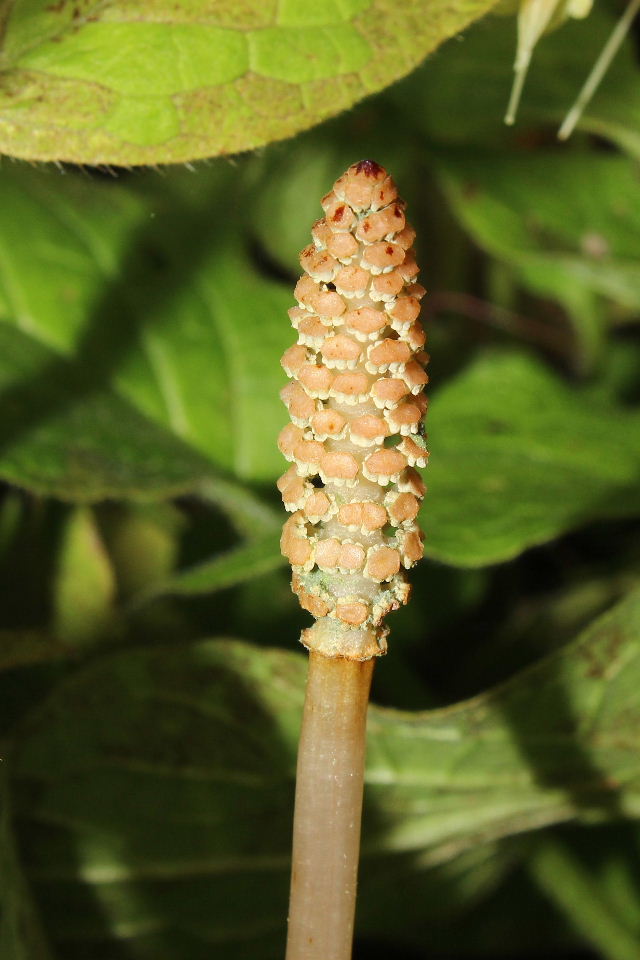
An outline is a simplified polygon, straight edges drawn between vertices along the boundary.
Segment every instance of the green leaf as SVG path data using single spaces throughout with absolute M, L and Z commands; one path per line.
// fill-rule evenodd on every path
M 23 496 L 17 491 L 7 491 L 0 504 L 0 558 L 9 560 L 12 548 L 18 535 L 24 510 Z
M 99 641 L 113 626 L 116 589 L 115 574 L 97 525 L 94 513 L 88 507 L 78 507 L 71 510 L 66 518 L 61 540 L 53 586 L 53 633 L 63 644 L 78 648 Z
M 491 154 L 476 150 L 473 156 L 447 154 L 438 165 L 440 176 L 459 218 L 483 247 L 492 253 L 517 265 L 525 278 L 542 293 L 558 294 L 560 276 L 568 283 L 576 282 L 632 310 L 640 306 L 640 267 L 636 261 L 640 240 L 640 202 L 635 165 L 622 157 L 581 153 L 558 154 L 546 151 L 520 156 Z M 558 272 L 545 287 L 542 271 L 550 269 L 555 262 Z
M 585 867 L 567 845 L 549 836 L 538 847 L 530 861 L 532 873 L 548 896 L 563 910 L 589 943 L 601 951 L 601 955 L 609 960 L 636 960 L 638 953 L 638 937 L 640 929 L 629 929 L 612 908 L 602 884 Z
M 640 414 L 631 410 L 609 406 L 587 389 L 572 389 L 534 360 L 516 352 L 483 356 L 436 394 L 428 416 L 431 457 L 425 476 L 429 485 L 422 516 L 428 556 L 460 566 L 474 566 L 511 559 L 530 546 L 542 543 L 593 519 L 637 514 L 640 510 L 640 458 L 637 446 L 629 439 L 640 434 Z
M 248 538 L 257 537 L 261 534 L 270 531 L 274 526 L 282 524 L 282 513 L 265 502 L 246 486 L 219 477 L 213 482 L 204 484 L 199 491 L 201 497 L 217 506 L 226 514 L 240 534 Z
M 49 936 L 65 958 L 114 956 L 123 937 L 137 957 L 163 956 L 169 960 L 202 957 L 214 947 L 230 958 L 276 957 L 284 929 L 293 778 L 306 660 L 290 652 L 257 650 L 233 640 L 126 651 L 94 662 L 71 677 L 23 724 L 8 763 L 24 868 L 35 889 Z M 363 899 L 365 914 L 368 859 L 416 852 L 421 870 L 499 838 L 570 820 L 590 822 L 640 816 L 640 762 L 636 748 L 640 731 L 640 593 L 636 593 L 594 624 L 576 642 L 496 690 L 450 708 L 416 714 L 370 709 L 366 818 L 363 840 Z M 385 897 L 376 896 L 376 909 L 384 914 Z
M 419 854 L 397 854 L 390 856 L 367 858 L 360 873 L 358 884 L 357 932 L 369 942 L 392 946 L 391 951 L 397 956 L 404 956 L 403 944 L 420 950 L 428 942 L 432 950 L 451 950 L 451 936 L 468 937 L 473 946 L 470 955 L 479 950 L 478 923 L 469 922 L 469 911 L 481 904 L 484 912 L 494 905 L 491 895 L 513 865 L 513 853 L 506 844 L 484 844 L 436 867 L 423 865 Z
M 576 97 L 619 15 L 602 4 L 594 4 L 589 16 L 582 20 L 571 20 L 539 42 L 534 53 L 514 128 L 507 128 L 503 122 L 512 81 L 517 29 L 515 20 L 510 17 L 488 17 L 476 24 L 462 37 L 453 39 L 406 82 L 390 89 L 384 96 L 425 134 L 429 141 L 449 144 L 492 143 L 498 147 L 510 144 L 521 147 L 528 130 L 550 125 L 557 129 Z M 633 40 L 629 37 L 623 44 L 592 101 L 587 107 L 579 123 L 578 129 L 611 140 L 636 158 L 640 157 L 640 104 L 637 79 L 637 63 Z
M 80 8 L 72 1 L 18 0 L 5 13 L 0 84 L 0 149 L 7 154 L 32 159 L 127 165 L 173 162 L 236 152 L 287 137 L 349 107 L 408 73 L 434 48 L 491 8 L 493 0 L 467 0 L 458 4 L 417 2 L 400 7 L 391 0 L 334 0 L 317 5 L 254 0 L 239 5 L 223 0 L 207 5 L 198 0 L 155 0 L 151 5 L 135 0 L 120 0 L 105 7 L 96 3 Z
M 100 533 L 104 540 L 117 583 L 118 593 L 121 598 L 128 598 L 141 591 L 150 588 L 168 576 L 174 568 L 179 549 L 179 535 L 184 531 L 186 519 L 176 506 L 170 503 L 120 503 L 107 505 L 99 511 Z
M 171 595 L 188 596 L 205 594 L 235 586 L 284 566 L 287 562 L 280 552 L 281 525 L 270 533 L 243 543 L 225 553 L 214 556 L 211 560 L 183 570 L 144 593 L 142 599 L 150 599 L 158 595 Z
M 522 283 L 535 294 L 561 302 L 573 320 L 578 341 L 577 367 L 593 364 L 600 352 L 599 299 L 605 297 L 634 314 L 640 306 L 640 267 L 637 254 L 640 244 L 640 200 L 634 163 L 620 156 L 546 152 L 514 155 L 475 150 L 471 153 L 446 153 L 437 162 L 438 175 L 459 220 L 483 249 L 514 267 Z
M 29 171 L 0 178 L 0 338 L 0 377 L 5 388 L 0 473 L 13 482 L 64 498 L 94 500 L 107 495 L 158 495 L 192 488 L 222 467 L 245 479 L 272 479 L 282 467 L 274 440 L 286 417 L 277 393 L 286 380 L 277 360 L 292 338 L 286 311 L 292 301 L 291 291 L 257 272 L 239 235 L 241 218 L 229 219 L 229 206 L 235 202 L 227 168 L 216 167 L 209 176 L 188 181 L 175 176 L 170 185 L 146 179 L 142 190 Z
M 53 960 L 45 942 L 39 917 L 33 901 L 32 894 L 21 870 L 13 832 L 6 779 L 6 768 L 4 763 L 0 763 L 0 874 L 2 878 L 2 885 L 0 889 L 0 956 L 5 960 Z
M 164 497 L 191 490 L 213 473 L 212 466 L 174 436 L 137 412 L 130 404 L 107 390 L 99 390 L 78 374 L 78 369 L 14 327 L 0 321 L 0 387 L 5 412 L 0 431 L 0 474 L 4 479 L 38 493 L 81 502 L 98 500 L 113 496 Z

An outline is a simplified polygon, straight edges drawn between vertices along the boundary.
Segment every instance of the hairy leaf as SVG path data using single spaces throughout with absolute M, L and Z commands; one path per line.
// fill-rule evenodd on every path
M 50 937 L 66 958 L 114 956 L 124 938 L 137 957 L 151 957 L 162 942 L 164 958 L 202 957 L 214 946 L 234 958 L 276 956 L 283 933 L 293 779 L 305 670 L 303 657 L 279 651 L 259 651 L 234 641 L 211 641 L 185 647 L 128 651 L 88 666 L 67 682 L 23 726 L 9 766 L 24 868 L 35 887 Z M 640 763 L 636 747 L 640 728 L 640 594 L 635 594 L 593 625 L 575 643 L 496 690 L 448 709 L 414 714 L 372 708 L 370 718 L 363 876 L 365 905 L 368 858 L 414 851 L 423 867 L 442 862 L 494 839 L 570 820 L 597 821 L 640 816 Z M 384 911 L 384 898 L 376 898 L 377 910 Z
M 238 4 L 224 0 L 180 0 L 170 3 L 166 0 L 120 0 L 107 4 L 70 0 L 17 0 L 5 10 L 0 81 L 0 149 L 7 154 L 32 159 L 127 165 L 174 162 L 241 151 L 291 135 L 333 115 L 408 73 L 434 48 L 491 8 L 493 0 L 464 0 L 455 4 L 417 0 L 399 7 L 391 0 L 334 0 L 315 5 L 257 0 Z

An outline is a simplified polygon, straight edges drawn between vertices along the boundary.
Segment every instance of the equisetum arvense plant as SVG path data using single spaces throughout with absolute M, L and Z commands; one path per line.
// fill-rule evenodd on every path
M 292 420 L 280 433 L 279 448 L 291 465 L 277 483 L 290 515 L 283 529 L 282 550 L 293 566 L 292 587 L 304 608 L 317 619 L 300 637 L 311 654 L 298 761 L 287 960 L 345 960 L 351 955 L 363 782 L 366 712 L 374 658 L 386 652 L 386 615 L 406 602 L 410 591 L 405 572 L 422 557 L 424 543 L 416 519 L 425 487 L 417 468 L 427 464 L 422 418 L 426 410 L 425 335 L 418 319 L 424 288 L 417 283 L 418 270 L 412 247 L 416 232 L 405 222 L 405 206 L 385 169 L 369 159 L 351 166 L 322 200 L 325 216 L 312 226 L 313 242 L 299 255 L 304 272 L 294 291 L 298 304 L 288 312 L 299 339 L 283 354 L 282 365 L 290 380 L 281 395 Z

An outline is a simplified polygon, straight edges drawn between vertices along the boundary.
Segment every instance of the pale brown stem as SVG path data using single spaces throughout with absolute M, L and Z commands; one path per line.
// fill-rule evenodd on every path
M 357 881 L 366 737 L 366 716 L 374 659 L 359 661 L 327 657 L 311 652 L 298 758 L 294 826 L 289 924 L 286 960 L 347 960 L 351 957 Z

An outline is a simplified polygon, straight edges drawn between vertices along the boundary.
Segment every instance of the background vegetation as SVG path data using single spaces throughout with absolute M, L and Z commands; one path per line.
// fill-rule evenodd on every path
M 639 956 L 640 676 L 640 417 L 637 373 L 640 362 L 640 96 L 635 39 L 629 38 L 569 146 L 558 146 L 554 133 L 620 10 L 614 2 L 542 39 L 515 130 L 502 126 L 515 43 L 515 19 L 489 16 L 458 35 L 489 3 L 397 5 L 378 0 L 269 5 L 123 0 L 98 4 L 17 0 L 3 9 L 0 144 L 9 156 L 71 163 L 35 166 L 5 160 L 0 171 L 0 597 L 0 778 L 0 956 L 5 960 L 268 960 L 282 956 L 296 744 L 306 664 L 296 639 L 303 622 L 277 546 L 282 515 L 273 484 L 284 468 L 274 440 L 285 420 L 279 355 L 294 339 L 285 314 L 319 199 L 347 164 L 370 155 L 393 171 L 418 231 L 432 356 L 429 489 L 423 512 L 428 559 L 414 574 L 414 600 L 392 620 L 391 654 L 377 668 L 373 693 L 356 958 L 588 957 L 634 960 Z M 199 159 L 273 142 L 268 147 L 187 167 L 135 170 L 130 165 Z

